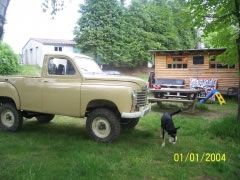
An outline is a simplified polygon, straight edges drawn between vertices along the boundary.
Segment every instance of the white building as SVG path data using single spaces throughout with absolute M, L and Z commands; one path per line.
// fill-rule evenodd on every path
M 75 48 L 76 43 L 75 42 L 71 40 L 55 39 L 45 39 L 35 38 L 31 38 L 24 46 L 22 49 L 22 64 L 24 64 L 37 65 L 42 66 L 43 61 L 43 57 L 45 53 L 54 52 L 64 52 L 69 53 L 78 52 L 78 50 L 79 49 Z

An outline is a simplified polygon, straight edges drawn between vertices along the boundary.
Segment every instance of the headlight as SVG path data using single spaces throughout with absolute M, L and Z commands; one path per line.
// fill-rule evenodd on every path
M 132 92 L 132 99 L 135 100 L 137 99 L 137 92 L 138 91 L 134 90 Z
M 132 111 L 134 111 L 136 107 L 137 103 L 137 92 L 138 91 L 134 90 L 132 92 Z

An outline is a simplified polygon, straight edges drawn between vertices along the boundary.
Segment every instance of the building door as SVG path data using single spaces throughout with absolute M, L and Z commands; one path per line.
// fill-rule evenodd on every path
M 30 52 L 30 64 L 34 64 L 33 57 L 33 49 L 31 47 Z
M 38 65 L 38 47 L 36 47 L 35 54 L 35 65 Z

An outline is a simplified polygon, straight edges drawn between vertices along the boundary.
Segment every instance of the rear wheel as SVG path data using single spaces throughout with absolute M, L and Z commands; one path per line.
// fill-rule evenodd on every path
M 91 112 L 90 113 L 87 118 L 86 125 L 87 132 L 91 138 L 98 142 L 111 142 L 120 136 L 120 124 L 118 116 L 115 113 L 108 109 L 104 108 L 99 108 L 97 109 L 96 109 Z
M 139 122 L 139 118 L 130 118 L 132 119 L 128 118 L 122 118 L 120 122 L 121 126 L 121 128 L 126 129 L 133 129 L 138 123 Z
M 7 131 L 11 131 L 14 132 L 20 130 L 22 127 L 23 122 L 23 118 L 21 114 L 16 108 L 14 104 L 6 103 L 8 104 L 2 104 L 4 105 L 0 106 L 0 128 Z
M 37 116 L 36 117 L 39 123 L 48 123 L 53 119 L 55 115 L 51 114 L 45 114 Z

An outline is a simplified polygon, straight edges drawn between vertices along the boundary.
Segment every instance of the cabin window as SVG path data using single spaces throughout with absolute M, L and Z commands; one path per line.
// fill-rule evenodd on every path
M 210 57 L 210 62 L 209 67 L 213 69 L 235 69 L 236 67 L 236 65 L 232 65 L 224 64 L 221 63 L 216 61 L 216 57 L 215 56 L 211 56 L 213 57 Z
M 53 58 L 49 60 L 48 65 L 48 74 L 51 75 L 72 75 L 76 74 L 76 72 L 72 64 L 69 60 L 60 58 Z
M 222 64 L 216 64 L 216 68 L 221 69 L 227 69 L 228 67 L 228 65 Z
M 175 56 L 177 57 L 172 57 L 167 60 L 167 68 L 170 69 L 186 69 L 187 67 L 187 59 L 186 59 L 183 57 L 179 57 Z
M 237 67 L 234 65 L 229 65 L 229 69 L 235 69 Z
M 197 56 L 193 56 L 193 64 L 204 64 L 204 56 L 199 56 L 201 55 Z

